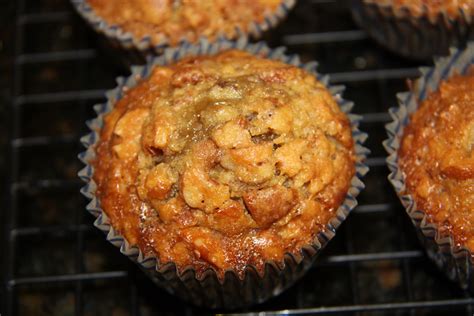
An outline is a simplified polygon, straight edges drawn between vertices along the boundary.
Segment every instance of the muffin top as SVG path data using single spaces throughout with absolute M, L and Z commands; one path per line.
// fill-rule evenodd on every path
M 395 9 L 406 8 L 415 16 L 427 16 L 434 18 L 441 13 L 445 13 L 451 17 L 458 17 L 462 11 L 465 15 L 470 16 L 474 15 L 474 0 L 365 0 L 366 2 L 375 3 L 379 5 L 389 5 L 394 7 Z
M 407 193 L 411 194 L 416 202 L 417 208 L 425 212 L 431 222 L 437 223 L 442 234 L 453 234 L 457 247 L 466 246 L 474 252 L 474 88 L 474 67 L 467 76 L 456 75 L 441 84 L 438 91 L 431 93 L 426 100 L 421 103 L 418 110 L 411 116 L 411 121 L 405 129 L 399 153 L 399 164 L 406 177 L 406 187 Z
M 282 0 L 204 0 L 200 1 L 194 0 L 86 0 L 97 14 L 110 24 L 118 26 L 127 32 L 131 32 L 136 38 L 141 39 L 149 35 L 153 44 L 159 44 L 166 42 L 174 45 L 183 39 L 194 43 L 201 35 L 212 39 L 218 35 L 222 34 L 229 38 L 234 38 L 238 35 L 236 31 L 237 27 L 246 33 L 251 22 L 263 22 L 266 15 L 274 12 L 282 2 Z
M 287 252 L 298 255 L 303 246 L 312 244 L 315 237 L 335 215 L 346 195 L 355 171 L 355 155 L 350 123 L 329 91 L 309 73 L 297 67 L 251 55 L 243 51 L 231 50 L 213 56 L 188 58 L 167 67 L 156 66 L 149 77 L 139 82 L 137 86 L 125 92 L 123 97 L 105 117 L 96 150 L 94 179 L 97 184 L 97 195 L 113 226 L 133 245 L 138 245 L 145 253 L 157 256 L 162 263 L 173 262 L 181 269 L 192 266 L 199 274 L 212 266 L 221 277 L 226 270 L 233 270 L 242 275 L 247 264 L 262 270 L 266 260 L 281 261 Z

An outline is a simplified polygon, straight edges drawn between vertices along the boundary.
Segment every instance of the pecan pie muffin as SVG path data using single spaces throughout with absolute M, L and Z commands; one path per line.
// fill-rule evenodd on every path
M 455 247 L 459 248 L 464 246 L 474 252 L 474 104 L 474 67 L 465 75 L 456 75 L 441 83 L 438 90 L 430 94 L 426 100 L 421 103 L 417 111 L 412 115 L 409 125 L 405 127 L 399 151 L 399 165 L 406 178 L 406 190 L 415 200 L 417 207 L 428 215 L 428 220 L 438 226 L 439 234 L 452 236 L 455 242 Z
M 419 59 L 430 59 L 435 55 L 446 55 L 450 46 L 464 46 L 467 41 L 474 39 L 474 0 L 438 0 L 434 1 L 426 0 L 352 0 L 353 15 L 357 23 L 361 26 L 377 41 L 391 50 L 404 56 Z
M 166 42 L 171 45 L 177 45 L 182 39 L 191 42 L 195 42 L 202 36 L 212 40 L 217 36 L 222 35 L 229 39 L 238 37 L 242 33 L 251 33 L 255 23 L 263 23 L 265 19 L 277 13 L 284 2 L 288 2 L 289 8 L 295 1 L 273 0 L 207 0 L 201 1 L 187 0 L 86 0 L 97 16 L 101 17 L 110 25 L 117 26 L 125 32 L 130 32 L 135 38 L 140 39 L 149 36 L 155 46 Z
M 473 16 L 474 14 L 474 0 L 435 0 L 437 1 L 429 0 L 363 0 L 367 3 L 376 3 L 383 6 L 385 5 L 392 6 L 395 10 L 399 10 L 405 8 L 414 16 L 419 16 L 426 15 L 434 19 L 439 14 L 446 14 L 452 18 L 456 18 L 463 14 Z
M 211 267 L 221 279 L 229 269 L 242 278 L 246 267 L 253 266 L 261 274 L 267 261 L 282 264 L 286 252 L 298 256 L 304 246 L 312 244 L 318 233 L 326 227 L 347 195 L 355 170 L 356 158 L 350 122 L 328 89 L 312 75 L 304 70 L 284 63 L 255 56 L 239 50 L 230 50 L 211 56 L 189 57 L 168 66 L 155 66 L 149 77 L 140 81 L 135 87 L 128 89 L 105 117 L 95 149 L 93 178 L 97 186 L 96 195 L 112 226 L 132 245 L 137 245 L 144 254 L 158 258 L 161 264 L 174 263 L 179 271 L 192 266 L 198 277 Z

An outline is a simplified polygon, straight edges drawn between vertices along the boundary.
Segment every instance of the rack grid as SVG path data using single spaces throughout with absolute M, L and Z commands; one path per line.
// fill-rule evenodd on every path
M 80 19 L 66 0 L 19 0 L 14 3 L 15 13 L 11 16 L 14 42 L 8 113 L 7 173 L 5 234 L 3 242 L 2 315 L 169 315 L 173 314 L 200 315 L 216 312 L 193 307 L 155 287 L 138 269 L 105 240 L 104 236 L 92 226 L 93 218 L 85 212 L 85 200 L 78 194 L 81 183 L 75 174 L 82 167 L 76 156 L 82 149 L 78 138 L 86 132 L 84 121 L 93 117 L 92 105 L 104 100 L 104 92 L 115 85 L 115 76 L 127 74 L 127 67 L 118 53 L 112 49 Z M 368 161 L 372 171 L 364 178 L 367 187 L 359 199 L 359 204 L 306 276 L 282 295 L 258 306 L 234 312 L 263 315 L 273 313 L 288 314 L 411 315 L 440 314 L 473 315 L 474 299 L 449 282 L 426 257 L 419 245 L 413 228 L 386 178 L 385 154 L 381 142 L 385 137 L 384 125 L 389 119 L 387 108 L 396 105 L 395 93 L 405 90 L 405 79 L 417 77 L 419 63 L 398 57 L 377 46 L 352 21 L 349 8 L 343 0 L 300 0 L 285 22 L 264 37 L 272 47 L 285 45 L 289 53 L 298 53 L 304 61 L 318 60 L 320 72 L 330 74 L 332 83 L 346 85 L 345 97 L 355 102 L 354 112 L 364 115 L 360 128 L 370 134 L 367 144 L 372 153 Z

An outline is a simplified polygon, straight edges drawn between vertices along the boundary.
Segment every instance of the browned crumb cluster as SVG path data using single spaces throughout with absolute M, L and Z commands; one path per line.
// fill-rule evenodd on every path
M 167 67 L 156 67 L 150 77 L 128 91 L 107 116 L 96 149 L 97 157 L 94 163 L 98 197 L 113 226 L 133 245 L 138 245 L 144 252 L 155 255 L 163 262 L 175 262 L 180 269 L 191 265 L 200 273 L 211 266 L 221 275 L 229 268 L 241 274 L 247 265 L 253 265 L 261 271 L 266 260 L 280 261 L 287 252 L 297 255 L 303 246 L 312 243 L 315 237 L 335 214 L 346 195 L 355 171 L 355 157 L 350 123 L 326 88 L 306 71 L 290 65 L 253 56 L 245 52 L 232 50 L 210 57 L 189 58 Z
M 130 32 L 139 39 L 149 35 L 153 44 L 160 44 L 166 41 L 173 45 L 184 39 L 194 43 L 201 35 L 212 39 L 221 34 L 225 35 L 229 38 L 237 37 L 236 28 L 240 28 L 243 32 L 248 32 L 249 24 L 253 22 L 259 23 L 263 21 L 266 15 L 274 13 L 283 0 L 160 0 L 87 0 L 97 15 L 113 25 L 117 25 L 125 31 Z
M 442 83 L 438 91 L 431 94 L 420 106 L 417 112 L 412 115 L 410 124 L 406 127 L 399 153 L 399 164 L 406 176 L 407 192 L 412 195 L 417 203 L 417 207 L 427 213 L 431 222 L 438 224 L 441 234 L 453 234 L 457 247 L 466 246 L 474 252 L 474 87 L 474 68 L 469 75 L 463 76 L 457 75 Z
M 459 16 L 461 12 L 468 16 L 474 16 L 474 0 L 364 0 L 369 3 L 375 3 L 379 5 L 389 5 L 398 10 L 401 8 L 406 8 L 415 16 L 428 16 L 433 18 L 441 13 L 445 13 L 449 16 L 454 18 Z

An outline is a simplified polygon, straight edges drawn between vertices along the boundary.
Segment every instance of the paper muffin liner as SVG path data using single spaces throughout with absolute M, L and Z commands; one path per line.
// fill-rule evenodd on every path
M 411 114 L 417 110 L 419 102 L 425 100 L 430 93 L 437 90 L 441 82 L 456 74 L 464 74 L 474 63 L 474 42 L 470 42 L 465 50 L 451 49 L 451 56 L 437 59 L 433 68 L 420 68 L 422 76 L 415 81 L 411 91 L 397 94 L 399 106 L 389 110 L 393 122 L 386 125 L 388 139 L 383 142 L 388 154 L 387 163 L 391 173 L 388 178 L 395 190 L 413 223 L 416 227 L 417 233 L 429 256 L 447 275 L 450 279 L 456 282 L 464 289 L 474 289 L 474 280 L 472 276 L 473 264 L 470 251 L 464 247 L 455 247 L 453 236 L 448 233 L 441 234 L 438 229 L 438 225 L 429 222 L 428 215 L 423 211 L 418 209 L 412 196 L 406 193 L 405 176 L 398 166 L 398 153 L 404 129 L 409 123 Z
M 87 0 L 71 0 L 73 5 L 81 16 L 99 33 L 103 35 L 112 42 L 111 45 L 115 47 L 121 47 L 128 51 L 127 55 L 131 54 L 134 61 L 140 60 L 149 55 L 157 55 L 162 54 L 165 48 L 172 46 L 180 47 L 178 46 L 193 44 L 185 38 L 182 38 L 177 45 L 170 45 L 168 38 L 159 43 L 152 43 L 150 35 L 140 38 L 134 36 L 131 32 L 127 32 L 117 25 L 111 24 L 95 13 L 92 7 L 88 4 Z M 225 39 L 230 40 L 249 35 L 256 39 L 260 38 L 264 32 L 274 27 L 286 17 L 288 13 L 296 3 L 296 0 L 282 0 L 281 4 L 271 13 L 267 14 L 261 22 L 255 21 L 249 23 L 247 32 L 238 27 L 235 28 L 235 36 L 230 37 L 226 34 L 222 33 L 217 34 L 213 40 L 206 38 L 209 42 L 216 42 Z M 199 40 L 205 40 L 202 36 Z
M 449 47 L 453 46 L 458 47 L 464 47 L 467 41 L 474 39 L 474 17 L 460 9 L 459 14 L 456 18 L 451 17 L 447 12 L 442 12 L 435 16 L 431 17 L 426 14 L 418 16 L 413 15 L 408 8 L 404 7 L 400 8 L 394 8 L 394 6 L 384 1 L 377 3 L 367 3 L 366 0 L 351 0 L 351 6 L 353 17 L 357 24 L 368 32 L 370 36 L 380 44 L 392 51 L 406 57 L 423 60 L 427 59 L 431 60 L 433 56 L 449 55 Z
M 79 155 L 80 160 L 87 166 L 79 172 L 79 177 L 87 183 L 80 191 L 91 200 L 86 209 L 96 217 L 94 225 L 108 235 L 106 239 L 119 248 L 122 253 L 137 263 L 150 278 L 169 292 L 197 305 L 215 308 L 235 308 L 262 302 L 278 294 L 291 285 L 309 269 L 319 253 L 334 236 L 337 229 L 357 204 L 355 198 L 364 187 L 361 178 L 369 171 L 364 162 L 369 151 L 361 145 L 368 136 L 357 129 L 361 117 L 349 113 L 354 103 L 342 99 L 341 92 L 345 89 L 341 86 L 329 86 L 329 76 L 321 76 L 316 71 L 317 62 L 301 63 L 298 56 L 289 56 L 284 54 L 285 48 L 270 49 L 264 42 L 250 44 L 246 38 L 242 38 L 237 41 L 220 40 L 213 43 L 201 39 L 196 45 L 185 45 L 178 48 L 167 48 L 163 55 L 154 59 L 146 65 L 132 67 L 132 74 L 127 78 L 118 78 L 116 88 L 107 92 L 107 102 L 94 107 L 98 117 L 86 123 L 92 131 L 81 139 L 87 150 Z M 111 226 L 108 216 L 101 208 L 99 200 L 96 196 L 96 184 L 93 179 L 94 169 L 91 164 L 95 157 L 95 146 L 99 139 L 99 132 L 103 125 L 104 116 L 112 109 L 114 105 L 123 95 L 125 89 L 133 88 L 142 79 L 148 77 L 155 65 L 169 65 L 187 56 L 212 55 L 228 49 L 241 49 L 256 55 L 279 61 L 302 68 L 316 76 L 330 91 L 350 120 L 355 147 L 356 161 L 356 171 L 344 201 L 328 224 L 315 238 L 312 244 L 303 247 L 298 255 L 286 254 L 281 262 L 267 261 L 262 272 L 250 265 L 246 267 L 243 280 L 233 271 L 226 271 L 224 279 L 220 281 L 214 269 L 210 268 L 198 279 L 195 271 L 191 266 L 179 274 L 174 263 L 161 264 L 157 258 L 145 256 L 136 246 L 132 246 Z

